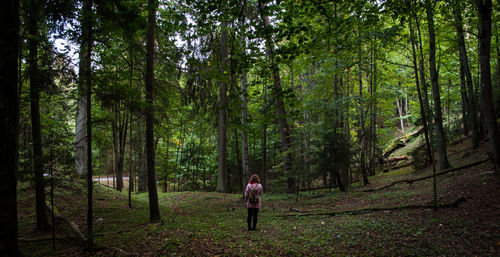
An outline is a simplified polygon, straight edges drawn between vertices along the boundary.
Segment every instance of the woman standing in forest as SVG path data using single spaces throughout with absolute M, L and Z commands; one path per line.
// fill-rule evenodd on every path
M 249 182 L 246 188 L 245 195 L 246 208 L 248 209 L 247 223 L 248 225 L 248 231 L 252 230 L 256 230 L 257 218 L 258 212 L 262 205 L 262 194 L 263 188 L 260 183 L 260 179 L 258 175 L 254 174 L 251 177 Z M 252 219 L 253 221 L 253 227 L 252 224 Z

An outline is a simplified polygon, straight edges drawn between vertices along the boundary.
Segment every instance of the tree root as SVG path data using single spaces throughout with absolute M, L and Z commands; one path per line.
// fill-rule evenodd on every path
M 415 179 L 409 179 L 396 181 L 390 184 L 381 187 L 363 190 L 360 192 L 372 192 L 383 189 L 388 188 L 400 183 L 406 183 L 411 184 L 415 182 L 431 178 L 434 176 L 432 175 L 428 175 L 430 176 L 427 176 Z M 474 162 L 461 166 L 453 168 L 446 169 L 436 174 L 436 176 L 442 175 L 448 173 L 467 168 L 479 165 L 489 160 L 489 158 L 486 159 Z
M 456 208 L 461 203 L 465 201 L 465 197 L 461 197 L 454 201 L 455 202 L 444 204 L 446 203 L 441 203 L 436 206 L 434 204 L 416 205 L 408 205 L 392 207 L 381 207 L 367 208 L 356 210 L 351 210 L 332 212 L 313 213 L 295 214 L 277 215 L 280 217 L 288 217 L 311 216 L 333 216 L 354 215 L 365 214 L 365 213 L 381 211 L 387 211 L 407 209 L 431 209 L 436 207 L 439 208 Z

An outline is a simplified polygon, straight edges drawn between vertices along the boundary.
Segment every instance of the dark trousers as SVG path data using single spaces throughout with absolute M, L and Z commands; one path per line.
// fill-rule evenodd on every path
M 255 229 L 256 227 L 257 221 L 258 217 L 257 219 L 259 208 L 247 208 L 248 210 L 248 214 L 247 219 L 248 229 Z M 253 227 L 251 226 L 252 224 L 252 218 L 253 220 Z

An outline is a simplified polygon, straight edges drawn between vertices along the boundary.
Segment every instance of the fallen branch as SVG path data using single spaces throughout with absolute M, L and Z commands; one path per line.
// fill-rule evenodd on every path
M 361 191 L 363 192 L 371 192 L 391 187 L 397 184 L 402 183 L 406 183 L 411 184 L 415 182 L 431 178 L 433 177 L 433 175 L 429 175 L 427 176 L 415 179 L 409 179 L 396 181 L 392 183 L 391 184 L 376 188 L 364 190 Z M 446 169 L 436 174 L 436 176 L 437 176 L 452 172 L 466 168 L 476 166 L 485 162 L 489 160 L 489 158 L 486 159 L 474 162 L 461 166 L 453 168 Z
M 67 223 L 82 242 L 86 242 L 87 240 L 87 239 L 79 229 L 77 224 L 68 218 L 63 216 L 59 214 L 54 214 L 54 217 L 57 219 L 62 220 Z M 50 206 L 46 206 L 46 207 L 49 211 L 51 210 Z
M 436 207 L 434 204 L 427 204 L 423 205 L 410 205 L 391 207 L 380 207 L 368 208 L 356 210 L 350 210 L 333 212 L 311 213 L 298 214 L 294 214 L 278 215 L 281 217 L 288 217 L 311 216 L 331 216 L 352 215 L 356 215 L 363 214 L 371 212 L 383 211 L 387 211 L 407 209 L 430 209 Z M 446 203 L 441 203 L 437 205 L 437 208 L 455 208 L 466 199 L 463 196 L 451 203 L 445 204 Z
M 28 238 L 18 238 L 18 241 L 24 243 L 34 243 L 47 241 L 51 241 L 54 239 L 50 236 L 51 237 L 44 236 L 46 237 Z M 80 239 L 79 237 L 56 237 L 55 240 L 69 240 Z

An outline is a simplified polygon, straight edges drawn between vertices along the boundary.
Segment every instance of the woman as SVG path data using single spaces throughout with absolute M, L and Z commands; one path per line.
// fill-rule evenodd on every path
M 246 208 L 248 209 L 248 218 L 247 216 L 248 231 L 252 230 L 256 230 L 257 218 L 258 212 L 262 205 L 262 194 L 263 188 L 260 182 L 260 178 L 254 173 L 251 177 L 249 182 L 246 188 L 245 195 Z M 253 221 L 253 227 L 252 224 L 252 219 Z

